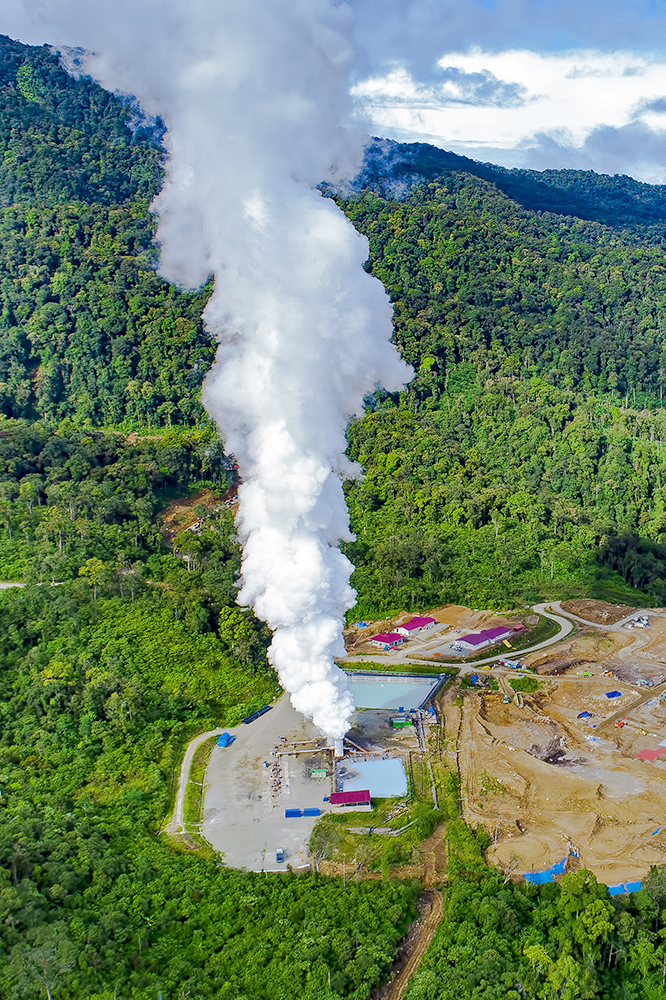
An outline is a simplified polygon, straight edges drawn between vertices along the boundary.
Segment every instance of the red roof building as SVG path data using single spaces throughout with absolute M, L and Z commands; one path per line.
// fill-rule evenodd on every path
M 430 630 L 434 626 L 439 624 L 436 620 L 430 617 L 424 617 L 416 616 L 396 627 L 395 631 L 407 637 L 411 637 L 425 630 Z
M 392 648 L 399 645 L 405 641 L 405 636 L 395 633 L 382 633 L 369 638 L 369 643 L 382 648 Z
M 653 762 L 659 757 L 666 754 L 666 748 L 659 747 L 655 749 L 643 749 L 636 755 L 637 759 L 646 760 Z
M 494 645 L 496 643 L 509 636 L 513 633 L 513 628 L 505 626 L 498 626 L 493 628 L 481 630 L 480 632 L 467 634 L 459 639 L 455 640 L 457 644 L 467 647 L 468 649 L 477 650 L 486 646 Z
M 331 794 L 330 801 L 332 805 L 341 805 L 345 806 L 356 805 L 367 805 L 371 803 L 370 795 L 370 791 L 366 789 L 367 790 L 335 792 Z

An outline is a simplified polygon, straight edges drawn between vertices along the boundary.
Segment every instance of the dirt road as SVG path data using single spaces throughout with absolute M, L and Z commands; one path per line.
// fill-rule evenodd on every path
M 368 655 L 346 656 L 335 661 L 343 667 L 365 662 L 378 663 L 380 659 L 388 665 L 404 664 L 417 671 L 419 659 L 433 662 L 430 657 L 421 655 L 417 652 L 411 653 L 399 649 L 391 652 Z M 553 601 L 534 605 L 533 610 L 538 614 L 558 624 L 560 630 L 556 635 L 533 645 L 516 651 L 516 658 L 521 658 L 527 654 L 539 650 L 557 643 L 571 633 L 575 627 L 571 620 L 572 616 L 564 617 L 551 611 L 545 611 L 546 607 L 555 606 Z M 497 653 L 492 656 L 471 662 L 459 661 L 442 661 L 442 671 L 445 671 L 447 666 L 455 666 L 459 668 L 461 674 L 474 672 L 481 666 L 496 662 L 505 654 Z
M 386 1000 L 401 1000 L 410 980 L 417 970 L 434 936 L 442 918 L 443 910 L 443 898 L 440 892 L 431 889 L 432 899 L 429 910 L 422 923 L 412 951 L 407 962 L 393 981 L 390 991 L 387 995 Z
M 666 690 L 666 683 L 650 688 L 647 692 L 629 706 L 621 709 L 606 719 L 597 726 L 596 735 L 597 735 L 613 726 L 615 722 L 623 718 L 628 717 L 638 708 L 661 693 Z
M 212 736 L 220 735 L 224 731 L 221 727 L 196 736 L 188 745 L 181 765 L 178 782 L 175 807 L 171 818 L 164 828 L 167 833 L 174 835 L 184 833 L 184 803 L 186 787 L 188 782 L 190 767 L 195 753 L 199 746 Z
M 579 623 L 590 626 L 602 631 L 621 631 L 624 625 L 630 622 L 636 617 L 642 615 L 646 615 L 650 617 L 665 617 L 653 609 L 635 609 L 628 615 L 614 623 L 609 624 L 605 624 L 588 620 L 563 609 L 559 601 L 550 601 L 550 607 L 571 619 Z

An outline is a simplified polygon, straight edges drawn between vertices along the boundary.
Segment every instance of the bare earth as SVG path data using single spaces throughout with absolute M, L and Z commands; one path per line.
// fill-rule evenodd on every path
M 635 614 L 638 609 L 630 606 L 618 605 L 591 599 L 579 599 L 560 602 L 563 610 L 591 622 L 604 625 L 611 625 L 630 615 Z
M 521 615 L 511 615 L 507 616 L 486 610 L 476 610 L 457 605 L 445 605 L 426 611 L 427 615 L 435 619 L 442 627 L 437 634 L 445 638 L 447 631 L 455 629 L 467 631 L 476 631 L 486 627 L 512 625 L 519 621 L 527 623 L 533 617 L 528 611 Z M 369 639 L 376 634 L 391 631 L 413 616 L 413 613 L 403 612 L 392 617 L 369 623 L 360 629 L 354 626 L 345 629 L 344 634 L 347 653 L 355 655 L 378 655 L 376 647 L 367 644 Z
M 666 736 L 666 702 L 657 699 L 666 688 L 666 617 L 663 611 L 650 612 L 652 627 L 643 631 L 606 633 L 589 628 L 547 651 L 529 657 L 541 672 L 550 664 L 558 667 L 557 677 L 540 678 L 541 689 L 533 695 L 522 694 L 522 705 L 503 701 L 503 693 L 466 691 L 461 711 L 450 696 L 445 707 L 449 754 L 459 760 L 464 817 L 471 826 L 481 822 L 494 840 L 487 859 L 516 876 L 524 872 L 542 870 L 567 856 L 567 868 L 586 867 L 607 885 L 642 878 L 652 865 L 666 863 L 666 755 L 653 763 L 635 759 L 640 749 L 656 747 Z M 605 692 L 621 690 L 621 698 L 608 699 Z M 567 601 L 567 609 L 583 617 L 583 608 L 574 612 Z M 618 729 L 613 722 L 626 719 Z

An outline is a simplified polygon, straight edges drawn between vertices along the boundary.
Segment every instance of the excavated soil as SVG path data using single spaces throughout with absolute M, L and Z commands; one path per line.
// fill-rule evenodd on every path
M 561 606 L 564 611 L 582 618 L 588 621 L 603 625 L 612 625 L 626 617 L 636 613 L 638 609 L 631 606 L 619 605 L 597 600 L 587 599 L 561 601 Z
M 513 875 L 545 869 L 566 856 L 568 868 L 583 866 L 593 871 L 599 880 L 608 884 L 642 878 L 653 864 L 666 863 L 666 756 L 655 764 L 635 759 L 638 750 L 666 739 L 666 703 L 644 693 L 598 672 L 597 676 L 580 678 L 575 675 L 543 681 L 539 693 L 523 696 L 523 707 L 503 701 L 502 693 L 465 693 L 457 742 L 465 820 L 473 826 L 481 822 L 493 840 L 487 859 Z M 599 738 L 594 730 L 618 712 L 618 706 L 633 722 L 618 729 L 612 725 Z M 612 687 L 622 691 L 621 698 L 607 699 L 604 693 Z M 663 823 L 665 829 L 651 835 Z M 446 721 L 454 722 L 450 711 Z
M 224 506 L 230 508 L 235 512 L 237 501 L 237 485 L 235 485 L 221 497 L 216 497 L 210 489 L 203 489 L 195 491 L 191 496 L 178 498 L 172 501 L 165 509 L 162 516 L 163 531 L 170 537 L 179 532 L 193 527 L 198 521 L 193 509 L 198 505 L 203 505 L 209 511 L 221 510 Z

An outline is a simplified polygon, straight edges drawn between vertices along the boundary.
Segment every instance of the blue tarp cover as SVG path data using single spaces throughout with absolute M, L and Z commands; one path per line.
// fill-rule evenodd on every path
M 639 891 L 642 887 L 642 881 L 634 881 L 626 883 L 610 886 L 607 887 L 611 896 L 635 892 Z
M 548 871 L 541 872 L 524 873 L 524 877 L 527 882 L 537 885 L 543 884 L 554 881 L 552 874 Z
M 543 884 L 554 881 L 553 876 L 557 874 L 563 874 L 567 858 L 563 858 L 562 860 L 554 864 L 547 870 L 540 872 L 524 873 L 524 878 L 529 882 L 533 884 Z
M 651 836 L 655 836 L 658 832 L 659 833 L 662 828 L 663 827 L 659 826 L 653 832 L 652 830 Z
M 582 711 L 584 712 L 579 713 L 577 717 L 578 718 L 586 718 L 590 717 L 590 712 L 586 711 Z
M 606 692 L 606 697 L 610 699 L 620 697 L 622 693 L 620 691 L 614 690 L 615 691 Z

